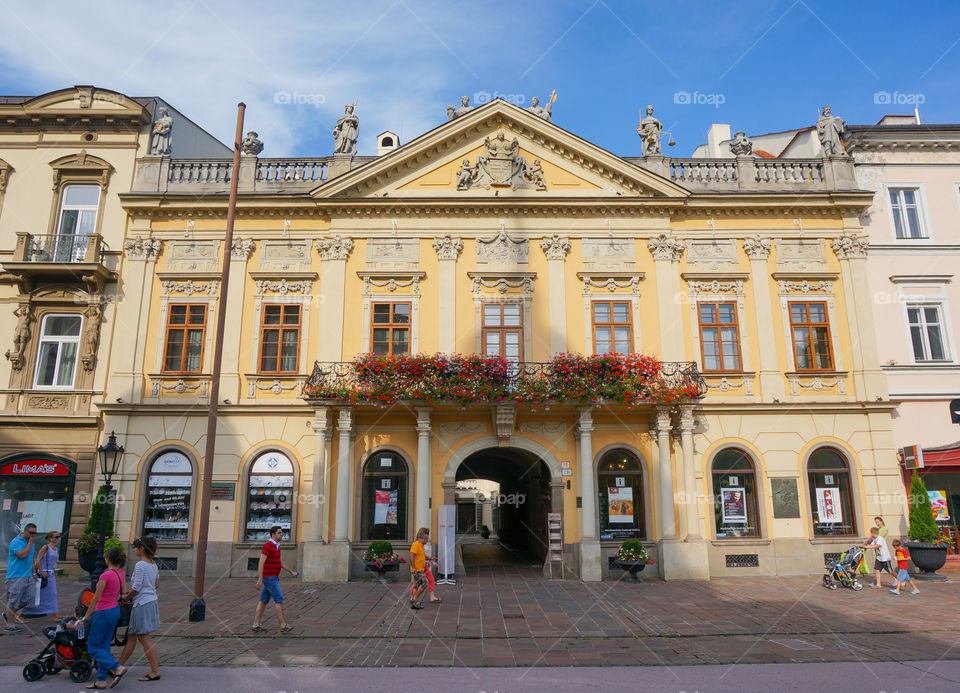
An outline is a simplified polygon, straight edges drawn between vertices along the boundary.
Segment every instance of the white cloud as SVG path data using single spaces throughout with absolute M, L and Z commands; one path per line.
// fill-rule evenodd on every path
M 408 141 L 445 120 L 444 108 L 480 81 L 477 75 L 511 44 L 517 52 L 515 31 L 492 31 L 490 39 L 476 37 L 477 27 L 486 24 L 497 11 L 488 6 L 391 0 L 361 3 L 278 3 L 243 7 L 240 3 L 172 0 L 164 3 L 103 2 L 92 5 L 47 2 L 13 7 L 0 3 L 0 62 L 17 75 L 18 91 L 28 84 L 36 94 L 76 84 L 93 84 L 135 96 L 160 96 L 224 142 L 232 140 L 238 100 L 247 103 L 246 129 L 257 130 L 266 144 L 265 156 L 329 154 L 332 148 L 331 128 L 347 103 L 358 99 L 361 124 L 360 153 L 375 153 L 375 134 L 391 128 Z M 322 104 L 287 105 L 274 102 L 276 92 L 297 92 Z

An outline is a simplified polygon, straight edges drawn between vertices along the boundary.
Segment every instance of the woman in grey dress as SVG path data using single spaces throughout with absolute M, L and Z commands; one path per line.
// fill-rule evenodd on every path
M 139 681 L 154 681 L 160 679 L 157 651 L 150 634 L 159 628 L 159 617 L 157 592 L 159 572 L 154 559 L 158 543 L 154 537 L 144 536 L 134 541 L 132 546 L 138 559 L 130 583 L 131 589 L 125 594 L 125 599 L 134 601 L 128 631 L 128 640 L 118 660 L 120 664 L 124 664 L 134 652 L 137 642 L 140 642 L 150 666 L 150 671 Z

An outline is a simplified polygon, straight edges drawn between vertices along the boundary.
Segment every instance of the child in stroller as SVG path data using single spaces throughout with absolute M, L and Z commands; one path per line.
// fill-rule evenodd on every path
M 46 647 L 25 666 L 22 672 L 24 679 L 30 682 L 38 680 L 44 676 L 56 674 L 65 669 L 69 670 L 70 679 L 76 683 L 83 683 L 89 680 L 93 670 L 93 662 L 88 654 L 86 645 L 87 633 L 82 619 L 94 594 L 92 590 L 85 589 L 78 596 L 73 618 L 58 620 L 55 625 L 42 629 L 48 640 Z
M 863 557 L 863 550 L 858 546 L 853 546 L 845 552 L 841 554 L 838 560 L 830 563 L 826 566 L 823 581 L 823 586 L 834 591 L 840 585 L 858 591 L 863 589 L 863 585 L 860 583 L 857 570 L 860 562 Z

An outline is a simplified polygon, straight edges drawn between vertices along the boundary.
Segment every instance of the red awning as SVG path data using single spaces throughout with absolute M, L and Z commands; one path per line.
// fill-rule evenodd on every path
M 960 444 L 949 448 L 943 448 L 928 450 L 923 450 L 923 454 L 924 468 L 940 468 L 945 471 L 944 467 L 956 467 L 960 472 Z

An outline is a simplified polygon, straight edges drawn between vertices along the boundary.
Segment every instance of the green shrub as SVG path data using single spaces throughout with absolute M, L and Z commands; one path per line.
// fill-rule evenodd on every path
M 368 560 L 373 561 L 382 556 L 389 556 L 393 554 L 393 549 L 392 544 L 388 541 L 379 540 L 371 542 L 365 553 L 364 560 Z
M 101 516 L 106 499 L 106 487 L 101 485 L 91 506 L 90 515 L 84 533 L 93 533 L 99 536 Z M 105 536 L 109 536 L 113 534 L 113 512 L 115 509 L 112 503 L 107 513 L 105 529 Z
M 941 532 L 935 521 L 931 505 L 925 484 L 918 473 L 914 472 L 911 484 L 910 495 L 909 525 L 908 536 L 910 540 L 914 541 L 932 543 L 938 542 Z
M 97 549 L 99 538 L 99 534 L 94 532 L 85 532 L 75 543 L 76 548 L 79 553 L 88 553 Z

